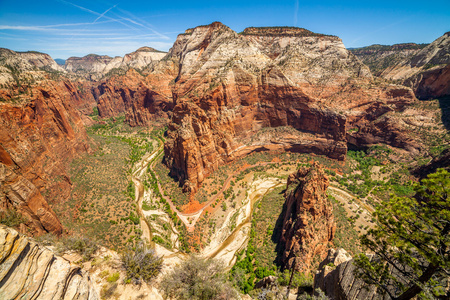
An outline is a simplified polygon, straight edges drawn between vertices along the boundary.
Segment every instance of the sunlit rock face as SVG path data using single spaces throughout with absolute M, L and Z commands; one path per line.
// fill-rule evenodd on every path
M 424 99 L 440 97 L 450 95 L 450 32 L 447 32 L 411 57 L 404 60 L 382 72 L 381 76 L 387 79 L 400 81 L 405 85 L 411 87 L 419 98 L 424 98 Z
M 18 100 L 14 100 L 13 96 L 14 90 L 4 90 L 3 98 L 6 102 L 0 102 L 0 207 L 3 212 L 12 209 L 23 215 L 26 221 L 22 231 L 33 234 L 40 234 L 48 232 L 59 234 L 63 231 L 59 221 L 48 202 L 56 203 L 69 197 L 72 184 L 66 173 L 68 163 L 79 154 L 90 151 L 88 140 L 81 115 L 75 108 L 76 102 L 82 102 L 75 86 L 67 81 L 53 81 L 47 80 L 32 88 Z
M 283 246 L 284 250 L 282 256 L 282 260 L 284 267 L 290 269 L 294 268 L 301 272 L 307 273 L 311 271 L 313 260 L 318 258 L 323 259 L 326 255 L 329 244 L 333 239 L 336 228 L 334 220 L 332 205 L 328 198 L 326 193 L 329 183 L 324 173 L 319 165 L 315 164 L 309 168 L 302 168 L 289 176 L 285 196 L 286 198 L 284 215 L 282 215 L 282 229 L 280 242 Z
M 23 236 L 13 229 L 0 225 L 0 255 L 1 259 L 0 268 L 0 280 L 2 284 L 0 287 L 0 299 L 76 299 L 95 300 L 100 299 L 97 294 L 87 273 L 82 270 L 79 266 L 57 256 L 51 250 L 39 245 L 31 239 Z
M 168 54 L 149 47 L 142 47 L 134 52 L 127 54 L 123 57 L 118 56 L 112 57 L 105 55 L 90 54 L 83 57 L 71 57 L 66 60 L 64 67 L 65 70 L 72 73 L 78 74 L 93 80 L 97 80 L 101 78 L 109 72 L 119 71 L 121 69 L 127 69 L 131 68 L 140 69 L 155 61 L 158 61 Z
M 336 159 L 344 159 L 347 149 L 346 129 L 351 125 L 350 121 L 359 123 L 363 127 L 372 123 L 365 116 L 375 106 L 383 106 L 382 112 L 396 111 L 416 100 L 410 89 L 392 85 L 374 84 L 370 70 L 346 49 L 339 38 L 315 33 L 299 28 L 249 28 L 239 34 L 222 24 L 217 22 L 206 26 L 199 26 L 179 35 L 167 58 L 179 64 L 179 71 L 173 87 L 173 115 L 168 128 L 168 137 L 165 146 L 165 162 L 171 169 L 172 174 L 180 179 L 186 191 L 195 191 L 203 180 L 221 165 L 254 151 L 278 149 L 323 154 Z M 276 136 L 268 135 L 253 140 L 255 134 L 268 127 L 290 127 L 296 130 L 295 134 L 289 130 Z M 371 142 L 355 136 L 355 143 Z M 383 136 L 379 137 L 375 129 L 375 139 L 384 140 Z

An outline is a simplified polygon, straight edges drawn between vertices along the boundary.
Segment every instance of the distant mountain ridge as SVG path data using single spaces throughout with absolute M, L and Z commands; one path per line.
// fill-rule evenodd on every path
M 116 56 L 115 58 L 105 55 L 90 54 L 83 57 L 70 57 L 65 62 L 64 69 L 70 72 L 76 73 L 76 74 L 88 76 L 93 79 L 98 79 L 114 69 L 127 68 L 141 68 L 146 66 L 154 61 L 157 61 L 163 58 L 168 53 L 149 47 L 142 47 L 133 52 L 123 56 L 125 57 Z
M 417 53 L 420 50 L 427 46 L 429 44 L 402 43 L 404 44 L 384 45 L 375 44 L 370 46 L 359 48 L 353 48 L 349 50 L 371 69 L 372 73 L 376 76 L 380 76 L 381 73 L 386 69 L 397 64 L 403 60 L 411 57 Z

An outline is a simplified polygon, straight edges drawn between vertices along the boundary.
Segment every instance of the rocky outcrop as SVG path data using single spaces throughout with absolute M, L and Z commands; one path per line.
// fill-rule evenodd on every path
M 0 299 L 84 299 L 95 300 L 99 298 L 87 273 L 78 266 L 60 257 L 54 255 L 52 251 L 21 235 L 16 231 L 0 224 Z
M 134 68 L 139 69 L 144 67 L 155 61 L 158 61 L 168 54 L 149 47 L 142 47 L 134 52 L 127 54 L 123 57 L 117 56 L 113 58 L 105 55 L 90 54 L 83 57 L 71 57 L 66 60 L 64 68 L 68 71 L 85 76 L 96 81 L 109 72 L 114 72 L 114 69 L 125 69 Z
M 346 130 L 349 115 L 363 117 L 376 101 L 397 112 L 400 103 L 411 103 L 416 99 L 410 90 L 398 86 L 374 85 L 369 69 L 347 50 L 339 38 L 315 33 L 299 28 L 249 28 L 238 34 L 223 24 L 216 22 L 209 25 L 187 30 L 184 34 L 179 35 L 167 58 L 179 64 L 179 71 L 173 87 L 173 100 L 175 105 L 165 148 L 165 162 L 171 169 L 172 174 L 180 179 L 186 191 L 195 191 L 203 180 L 221 164 L 229 162 L 252 151 L 269 150 L 273 148 L 323 154 L 338 159 L 344 159 L 346 152 Z M 263 128 L 287 127 L 296 129 L 296 134 L 283 135 L 281 131 L 276 140 L 271 137 L 253 139 Z
M 438 168 L 443 168 L 449 170 L 450 170 L 450 149 L 445 149 L 445 150 L 441 152 L 438 156 L 434 157 L 430 162 L 424 165 L 420 166 L 417 167 L 412 170 L 412 174 L 421 178 L 422 179 L 426 178 L 428 174 L 434 173 L 436 172 Z
M 404 84 L 411 87 L 415 92 L 418 97 L 426 99 L 433 97 L 441 97 L 450 94 L 450 32 L 447 32 L 411 57 L 404 60 L 394 66 L 388 68 L 382 72 L 381 76 L 387 79 L 400 81 Z
M 0 102 L 0 204 L 2 210 L 11 209 L 17 210 L 28 219 L 25 230 L 33 234 L 39 234 L 47 232 L 58 234 L 62 233 L 62 227 L 49 204 L 61 201 L 69 196 L 71 183 L 66 173 L 66 168 L 71 159 L 80 153 L 89 151 L 89 145 L 83 123 L 77 110 L 72 106 L 71 102 L 80 101 L 77 89 L 71 84 L 63 81 L 59 82 L 46 81 L 37 86 L 30 89 L 32 96 L 24 95 L 18 100 L 12 99 L 8 89 L 5 93 L 7 102 Z
M 379 299 L 391 299 L 386 295 L 380 294 L 375 286 L 367 286 L 364 281 L 356 277 L 354 273 L 356 269 L 351 256 L 343 249 L 333 250 L 335 249 L 330 249 L 327 258 L 323 261 L 321 263 L 314 279 L 314 288 L 316 291 L 320 288 L 330 300 L 345 300 L 368 299 L 372 300 Z
M 289 175 L 287 186 L 285 193 L 286 200 L 285 205 L 284 215 L 282 215 L 282 227 L 280 243 L 285 247 L 282 256 L 282 261 L 285 268 L 294 268 L 299 271 L 307 273 L 311 270 L 314 258 L 323 258 L 326 254 L 328 243 L 332 241 L 336 228 L 331 204 L 328 199 L 326 192 L 329 183 L 320 166 L 315 164 L 309 168 L 301 168 L 296 173 Z
M 64 72 L 64 69 L 59 66 L 48 54 L 33 51 L 27 52 L 17 52 L 4 48 L 0 48 L 0 85 L 4 88 L 10 88 L 17 87 L 17 85 L 29 85 L 45 80 L 49 72 L 51 73 Z
M 429 44 L 402 43 L 404 44 L 385 45 L 381 45 L 377 44 L 361 48 L 348 49 L 365 64 L 369 67 L 374 76 L 380 76 L 383 71 L 388 68 L 394 66 L 404 60 L 412 57 L 419 51 Z

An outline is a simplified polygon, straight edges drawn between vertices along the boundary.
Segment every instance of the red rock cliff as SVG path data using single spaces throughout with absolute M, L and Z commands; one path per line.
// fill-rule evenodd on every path
M 363 118 L 379 102 L 385 107 L 385 111 L 397 111 L 403 107 L 400 103 L 411 103 L 415 98 L 410 89 L 393 86 L 378 86 L 372 83 L 372 77 L 368 68 L 347 51 L 339 38 L 312 33 L 301 29 L 250 29 L 240 35 L 218 22 L 191 29 L 180 35 L 167 57 L 180 65 L 173 91 L 174 107 L 165 148 L 165 160 L 172 173 L 181 180 L 186 191 L 195 191 L 204 178 L 223 164 L 254 151 L 277 149 L 323 154 L 336 159 L 344 159 L 347 150 L 346 128 L 352 125 L 348 120 L 357 120 L 366 127 L 373 121 Z M 255 139 L 260 129 L 269 127 L 287 127 L 296 129 L 296 133 L 282 134 Z
M 4 91 L 2 95 L 4 102 L 0 102 L 0 201 L 2 210 L 15 209 L 27 217 L 28 221 L 26 225 L 31 232 L 37 235 L 48 231 L 59 235 L 62 231 L 62 225 L 48 203 L 61 201 L 69 196 L 71 183 L 66 173 L 67 163 L 79 153 L 89 151 L 89 145 L 83 123 L 78 112 L 72 105 L 72 101 L 82 101 L 75 87 L 70 82 L 62 81 L 58 82 L 46 81 L 40 83 L 38 87 L 31 88 L 31 96 L 22 96 L 19 103 L 14 103 L 11 99 L 10 90 Z
M 328 180 L 319 165 L 314 165 L 309 168 L 301 168 L 295 173 L 289 176 L 285 194 L 286 200 L 285 204 L 286 208 L 285 213 L 283 217 L 281 241 L 285 249 L 282 256 L 282 260 L 286 268 L 294 268 L 302 272 L 310 272 L 314 258 L 319 257 L 322 259 L 326 256 L 328 243 L 333 239 L 335 230 L 335 225 L 332 207 L 326 194 L 326 190 L 329 184 Z
M 161 72 L 155 71 L 145 77 L 133 69 L 128 70 L 124 76 L 114 76 L 101 82 L 94 90 L 94 94 L 98 101 L 98 109 L 101 117 L 111 117 L 125 112 L 127 122 L 132 126 L 142 126 L 149 125 L 157 118 L 167 120 L 173 108 L 172 93 L 170 83 L 176 76 L 176 66 L 169 62 L 167 65 L 163 61 L 164 67 Z

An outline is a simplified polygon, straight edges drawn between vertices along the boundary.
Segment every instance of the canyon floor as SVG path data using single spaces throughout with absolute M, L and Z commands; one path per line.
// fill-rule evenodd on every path
M 189 196 L 183 193 L 177 181 L 169 176 L 169 170 L 163 163 L 164 128 L 157 124 L 153 127 L 128 127 L 121 117 L 106 120 L 87 128 L 94 152 L 72 161 L 69 175 L 74 188 L 70 199 L 53 207 L 67 229 L 71 232 L 92 237 L 101 244 L 113 250 L 120 251 L 144 241 L 151 245 L 164 259 L 164 274 L 193 252 L 205 258 L 215 258 L 223 261 L 229 270 L 242 259 L 244 253 L 250 248 L 256 249 L 254 256 L 258 266 L 271 270 L 280 270 L 280 255 L 277 243 L 281 224 L 278 219 L 283 209 L 286 180 L 296 169 L 318 163 L 323 166 L 331 183 L 327 193 L 332 203 L 337 227 L 334 240 L 328 247 L 340 247 L 353 254 L 360 252 L 359 236 L 373 226 L 372 214 L 379 203 L 388 198 L 390 193 L 408 196 L 413 193 L 412 185 L 416 180 L 408 170 L 430 161 L 426 156 L 414 156 L 405 151 L 382 145 L 360 150 L 350 150 L 344 162 L 318 155 L 282 152 L 256 152 L 234 162 L 222 166 L 203 182 L 197 193 Z M 430 151 L 438 152 L 444 146 L 439 141 L 448 135 L 442 123 L 429 128 L 424 124 L 415 127 L 418 135 L 423 134 Z M 441 118 L 436 99 L 425 105 L 421 103 L 415 109 L 434 114 L 435 119 Z M 99 286 L 111 287 L 106 277 L 96 274 L 107 269 L 92 268 Z M 115 290 L 116 296 L 127 292 L 125 286 Z M 322 259 L 318 257 L 314 262 L 316 267 Z M 303 274 L 305 282 L 313 279 Z

